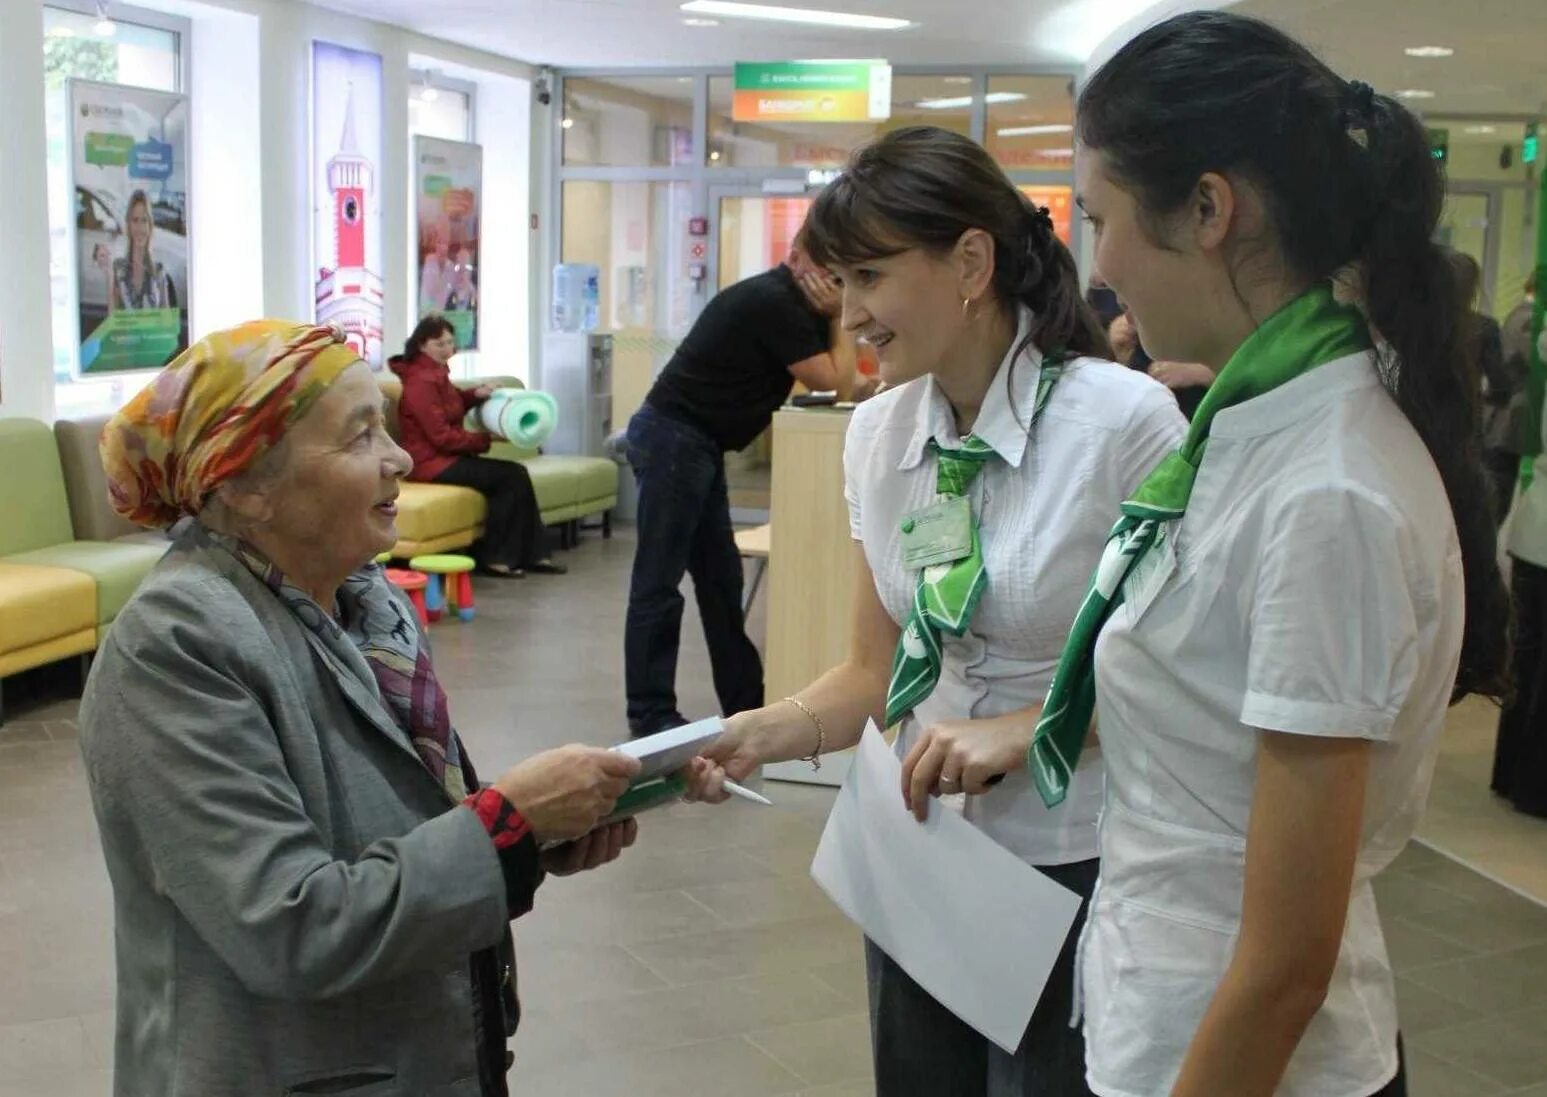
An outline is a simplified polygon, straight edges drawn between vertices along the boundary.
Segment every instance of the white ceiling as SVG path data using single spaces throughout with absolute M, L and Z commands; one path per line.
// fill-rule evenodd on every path
M 775 0 L 790 5 L 908 18 L 918 25 L 899 32 L 799 29 L 771 23 L 724 19 L 715 28 L 686 27 L 677 0 L 352 0 L 312 0 L 321 5 L 533 63 L 560 66 L 642 67 L 728 65 L 736 61 L 832 57 L 884 57 L 897 64 L 964 64 L 1080 67 L 1104 38 L 1131 20 L 1156 18 L 1177 7 L 1223 6 L 1269 18 L 1317 49 L 1343 74 L 1367 81 L 1382 92 L 1415 87 L 1436 91 L 1436 99 L 1411 104 L 1428 113 L 1520 113 L 1547 110 L 1547 0 L 1214 0 L 1180 3 L 1176 0 Z M 1453 58 L 1425 62 L 1405 56 L 1404 46 L 1445 44 L 1458 50 Z
M 558 66 L 612 66 L 729 65 L 737 61 L 837 57 L 882 57 L 900 64 L 952 63 L 1078 66 L 1103 37 L 1134 15 L 1171 0 L 769 0 L 789 6 L 899 17 L 917 25 L 897 32 L 804 29 L 765 22 L 723 18 L 717 27 L 686 27 L 680 0 L 411 0 L 311 0 L 322 6 L 409 28 L 417 32 L 536 63 Z
M 1361 79 L 1385 94 L 1404 89 L 1435 91 L 1434 99 L 1407 100 L 1408 105 L 1427 115 L 1453 113 L 1506 114 L 1547 112 L 1547 0 L 1280 0 L 1243 0 L 1231 9 L 1267 18 L 1311 46 L 1345 77 Z M 1442 59 L 1414 59 L 1403 53 L 1406 46 L 1451 46 L 1456 55 Z

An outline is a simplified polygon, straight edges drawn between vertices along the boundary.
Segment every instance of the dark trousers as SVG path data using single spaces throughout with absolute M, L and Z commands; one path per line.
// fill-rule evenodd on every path
M 1038 867 L 1038 871 L 1085 899 L 1032 1016 L 1018 1054 L 1009 1056 L 939 1003 L 872 942 L 866 941 L 876 1097 L 1090 1097 L 1085 1078 L 1084 1040 L 1081 1029 L 1071 1027 L 1077 944 L 1100 866 L 1097 859 L 1060 866 Z
M 1515 694 L 1500 716 L 1491 786 L 1494 792 L 1509 799 L 1519 811 L 1547 818 L 1547 570 L 1517 558 L 1512 561 L 1512 589 L 1515 623 L 1512 671 Z
M 648 734 L 686 722 L 677 709 L 675 682 L 684 600 L 679 590 L 684 574 L 691 575 L 709 652 L 715 689 L 724 716 L 763 705 L 763 670 L 760 655 L 744 631 L 742 563 L 733 538 L 723 455 L 716 443 L 698 428 L 662 414 L 646 405 L 630 421 L 627 437 L 629 458 L 638 487 L 637 542 L 625 628 L 625 669 L 628 721 L 633 735 Z
M 485 496 L 489 504 L 483 537 L 472 548 L 479 566 L 503 565 L 513 568 L 524 568 L 549 558 L 551 551 L 528 470 L 518 462 L 463 455 L 436 478 L 434 482 L 473 488 Z

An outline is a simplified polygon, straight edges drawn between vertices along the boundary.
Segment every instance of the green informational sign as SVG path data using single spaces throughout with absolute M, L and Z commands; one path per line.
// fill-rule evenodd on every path
M 457 343 L 458 348 L 476 348 L 476 323 L 477 313 L 473 310 L 448 310 L 442 313 L 443 317 L 452 325 Z
M 1428 133 L 1431 155 L 1435 160 L 1443 163 L 1448 160 L 1448 130 L 1431 128 Z
M 863 122 L 889 118 L 891 107 L 891 67 L 885 61 L 801 61 L 762 63 L 738 63 L 735 67 L 733 111 L 734 121 Z
M 153 367 L 165 364 L 180 348 L 181 310 L 173 308 L 116 311 L 110 314 L 82 344 L 80 354 L 82 375 Z
M 1527 125 L 1522 148 L 1522 163 L 1529 165 L 1535 163 L 1539 155 L 1539 128 L 1537 123 L 1533 122 Z
M 131 135 L 92 131 L 84 135 L 84 156 L 87 164 L 103 167 L 127 167 L 136 141 Z

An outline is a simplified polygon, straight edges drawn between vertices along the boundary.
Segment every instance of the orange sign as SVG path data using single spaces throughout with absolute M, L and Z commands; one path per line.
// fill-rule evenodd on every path
M 1035 207 L 1046 207 L 1052 219 L 1055 233 L 1066 246 L 1072 247 L 1072 219 L 1074 206 L 1072 188 L 1068 186 L 1044 185 L 1023 185 L 1019 189 Z

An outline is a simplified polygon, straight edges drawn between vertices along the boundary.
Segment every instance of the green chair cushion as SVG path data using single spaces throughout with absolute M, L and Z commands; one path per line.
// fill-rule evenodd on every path
M 159 545 L 120 541 L 110 542 L 81 542 L 63 543 L 40 549 L 7 555 L 4 560 L 8 563 L 68 568 L 90 575 L 96 582 L 98 624 L 107 624 L 114 619 L 149 572 L 162 557 L 170 543 Z
M 535 485 L 540 476 L 562 477 L 569 482 L 569 502 L 586 503 L 596 499 L 618 495 L 619 466 L 611 459 L 587 456 L 555 455 L 543 455 L 523 461 L 531 474 Z
M 4 476 L 0 478 L 0 556 L 7 556 L 71 541 L 74 535 L 63 473 L 53 431 L 42 422 L 26 419 L 0 420 L 0 468 L 4 468 Z

